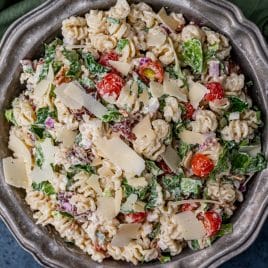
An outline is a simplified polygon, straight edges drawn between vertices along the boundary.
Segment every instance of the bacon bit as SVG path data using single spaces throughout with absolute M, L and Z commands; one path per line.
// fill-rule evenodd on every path
M 68 70 L 66 67 L 62 66 L 61 68 L 55 77 L 54 81 L 57 86 L 61 85 L 63 83 L 67 83 L 71 82 L 71 78 L 65 76 L 65 75 Z
M 157 165 L 163 170 L 165 174 L 172 174 L 173 172 L 172 171 L 167 165 L 164 160 L 160 160 L 162 161 L 157 162 Z

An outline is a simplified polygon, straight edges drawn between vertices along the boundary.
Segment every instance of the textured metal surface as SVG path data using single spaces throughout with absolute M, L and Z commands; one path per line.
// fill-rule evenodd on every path
M 55 1 L 48 1 L 16 22 L 9 28 L 0 45 L 0 155 L 1 159 L 9 154 L 7 147 L 8 133 L 8 126 L 3 117 L 3 111 L 10 106 L 11 101 L 23 89 L 19 84 L 19 75 L 20 71 L 19 60 L 25 58 L 31 58 L 38 55 L 43 42 L 50 39 L 58 33 L 63 19 L 72 15 L 85 13 L 90 9 L 107 8 L 116 2 L 115 1 L 99 0 L 92 1 L 88 0 L 59 0 Z M 255 25 L 246 20 L 238 9 L 226 1 L 210 0 L 156 0 L 152 1 L 143 1 L 150 4 L 157 10 L 163 5 L 170 10 L 184 13 L 187 19 L 191 19 L 201 24 L 205 24 L 227 35 L 231 41 L 234 49 L 234 56 L 241 65 L 245 74 L 255 83 L 254 89 L 251 93 L 255 103 L 260 106 L 264 114 L 263 149 L 267 157 L 268 151 L 268 143 L 266 138 L 268 134 L 268 111 L 267 107 L 268 89 L 267 75 L 268 71 L 268 56 L 266 43 Z M 50 229 L 35 225 L 31 212 L 23 199 L 24 192 L 4 184 L 2 166 L 0 166 L 0 211 L 3 219 L 22 246 L 33 254 L 40 263 L 52 267 L 77 267 L 81 268 L 88 267 L 100 267 L 87 256 L 78 249 L 68 246 Z M 267 206 L 268 202 L 268 171 L 266 170 L 257 175 L 252 181 L 248 191 L 245 196 L 245 200 L 239 208 L 232 219 L 234 226 L 234 233 L 224 237 L 215 242 L 211 248 L 196 252 L 186 250 L 180 255 L 173 258 L 172 262 L 164 265 L 157 263 L 152 263 L 140 265 L 146 267 L 166 267 L 170 268 L 181 267 L 215 267 L 246 249 L 255 239 L 268 214 Z M 132 265 L 116 261 L 106 260 L 101 267 L 128 267 Z

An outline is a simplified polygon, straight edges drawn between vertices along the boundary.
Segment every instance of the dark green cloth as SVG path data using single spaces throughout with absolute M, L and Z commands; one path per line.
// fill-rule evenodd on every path
M 46 0 L 0 0 L 0 39 L 9 25 L 15 20 L 21 16 L 39 5 Z M 229 0 L 238 6 L 242 10 L 246 17 L 258 25 L 264 36 L 268 41 L 268 0 Z

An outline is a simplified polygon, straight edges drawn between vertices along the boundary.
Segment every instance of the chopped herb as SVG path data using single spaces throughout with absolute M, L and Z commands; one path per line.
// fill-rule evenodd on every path
M 170 78 L 174 79 L 178 79 L 179 77 L 175 70 L 174 65 L 171 65 L 167 66 L 165 70 L 169 75 Z
M 160 263 L 163 263 L 161 264 L 166 263 L 170 261 L 171 261 L 171 256 L 169 255 L 161 255 L 159 258 Z
M 109 122 L 119 122 L 121 120 L 122 116 L 120 112 L 115 108 L 110 108 L 106 114 L 102 116 L 101 120 L 104 122 L 108 123 Z
M 35 150 L 35 161 L 37 165 L 37 166 L 41 168 L 44 162 L 44 156 L 43 151 L 40 145 L 36 145 Z
M 232 223 L 228 223 L 226 224 L 222 224 L 220 229 L 218 233 L 217 232 L 216 237 L 221 237 L 225 235 L 229 234 L 233 232 L 233 225 Z
M 40 183 L 33 182 L 32 185 L 33 190 L 38 191 L 40 191 L 46 194 L 47 195 L 52 195 L 56 193 L 54 188 L 51 183 L 47 181 L 44 181 Z
M 96 61 L 94 57 L 91 53 L 83 53 L 82 56 L 85 62 L 85 65 L 86 67 L 92 74 L 97 75 L 101 75 L 107 73 L 109 69 L 98 63 Z
M 145 163 L 146 167 L 150 173 L 154 176 L 158 176 L 163 174 L 165 172 L 159 168 L 154 161 L 146 160 Z
M 36 115 L 37 113 L 37 119 L 35 123 L 38 124 L 44 124 L 45 122 L 45 121 L 49 115 L 49 107 L 47 106 L 48 107 L 43 107 L 38 109 Z
M 206 51 L 204 53 L 204 57 L 206 60 L 207 61 L 212 60 L 210 59 L 216 58 L 216 54 L 219 49 L 219 44 L 217 43 L 213 44 L 215 45 L 210 45 L 208 46 Z
M 30 131 L 35 134 L 38 138 L 43 139 L 46 135 L 45 127 L 43 126 L 41 126 L 35 124 L 31 125 L 30 130 Z
M 145 90 L 147 90 L 147 88 L 146 84 L 142 82 L 139 78 L 136 78 L 136 79 L 138 86 L 138 94 L 143 94 L 141 93 Z
M 203 70 L 203 55 L 202 44 L 200 40 L 194 38 L 185 42 L 184 42 L 183 46 L 182 55 L 183 60 L 185 64 L 190 66 L 192 69 L 194 73 L 201 74 Z
M 153 231 L 147 236 L 151 239 L 155 239 L 159 233 L 160 231 L 161 225 L 159 222 L 157 223 L 156 224 L 153 229 Z
M 14 116 L 13 109 L 9 109 L 5 111 L 5 116 L 6 120 L 14 125 L 17 125 L 17 123 Z
M 181 178 L 181 182 L 180 185 L 182 193 L 186 196 L 190 196 L 192 193 L 194 196 L 198 196 L 200 194 L 201 190 L 202 184 L 201 180 L 195 179 L 185 178 Z
M 118 42 L 117 46 L 117 50 L 120 52 L 122 52 L 122 50 L 123 50 L 125 46 L 129 44 L 129 40 L 127 39 L 120 39 Z
M 90 174 L 95 174 L 96 172 L 95 168 L 88 164 L 75 164 L 77 165 L 73 165 L 71 166 L 69 171 L 75 174 L 80 173 L 78 172 L 84 171 Z
M 108 17 L 107 20 L 109 23 L 115 24 L 119 24 L 120 22 L 120 20 L 112 17 Z
M 57 74 L 63 65 L 63 63 L 59 61 L 53 61 L 52 65 L 54 73 Z
M 173 128 L 173 137 L 174 135 L 177 139 L 179 137 L 179 133 L 185 128 L 185 122 L 181 121 L 180 121 L 176 123 L 174 123 Z
M 248 108 L 248 103 L 244 102 L 240 99 L 239 98 L 234 96 L 230 96 L 229 98 L 230 102 L 230 107 L 229 112 L 241 112 Z

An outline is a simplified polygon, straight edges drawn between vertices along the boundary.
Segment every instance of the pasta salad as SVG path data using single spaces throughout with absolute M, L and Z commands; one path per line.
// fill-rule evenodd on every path
M 261 151 L 260 128 L 262 124 L 260 112 L 247 94 L 252 85 L 246 81 L 241 69 L 231 56 L 231 45 L 225 36 L 208 28 L 186 21 L 182 14 L 172 12 L 168 14 L 163 7 L 157 13 L 145 3 L 130 4 L 125 0 L 118 0 L 116 5 L 107 10 L 91 10 L 84 16 L 73 16 L 62 21 L 62 36 L 45 45 L 43 58 L 34 60 L 22 59 L 21 83 L 25 85 L 25 89 L 12 103 L 12 108 L 5 111 L 6 118 L 11 124 L 9 140 L 9 146 L 14 156 L 3 159 L 5 179 L 8 184 L 26 190 L 26 198 L 37 224 L 53 226 L 62 238 L 78 247 L 98 262 L 110 257 L 136 264 L 158 259 L 164 264 L 188 246 L 193 250 L 199 250 L 211 245 L 216 239 L 233 231 L 230 219 L 243 196 L 248 180 L 256 173 L 266 168 L 266 160 Z

